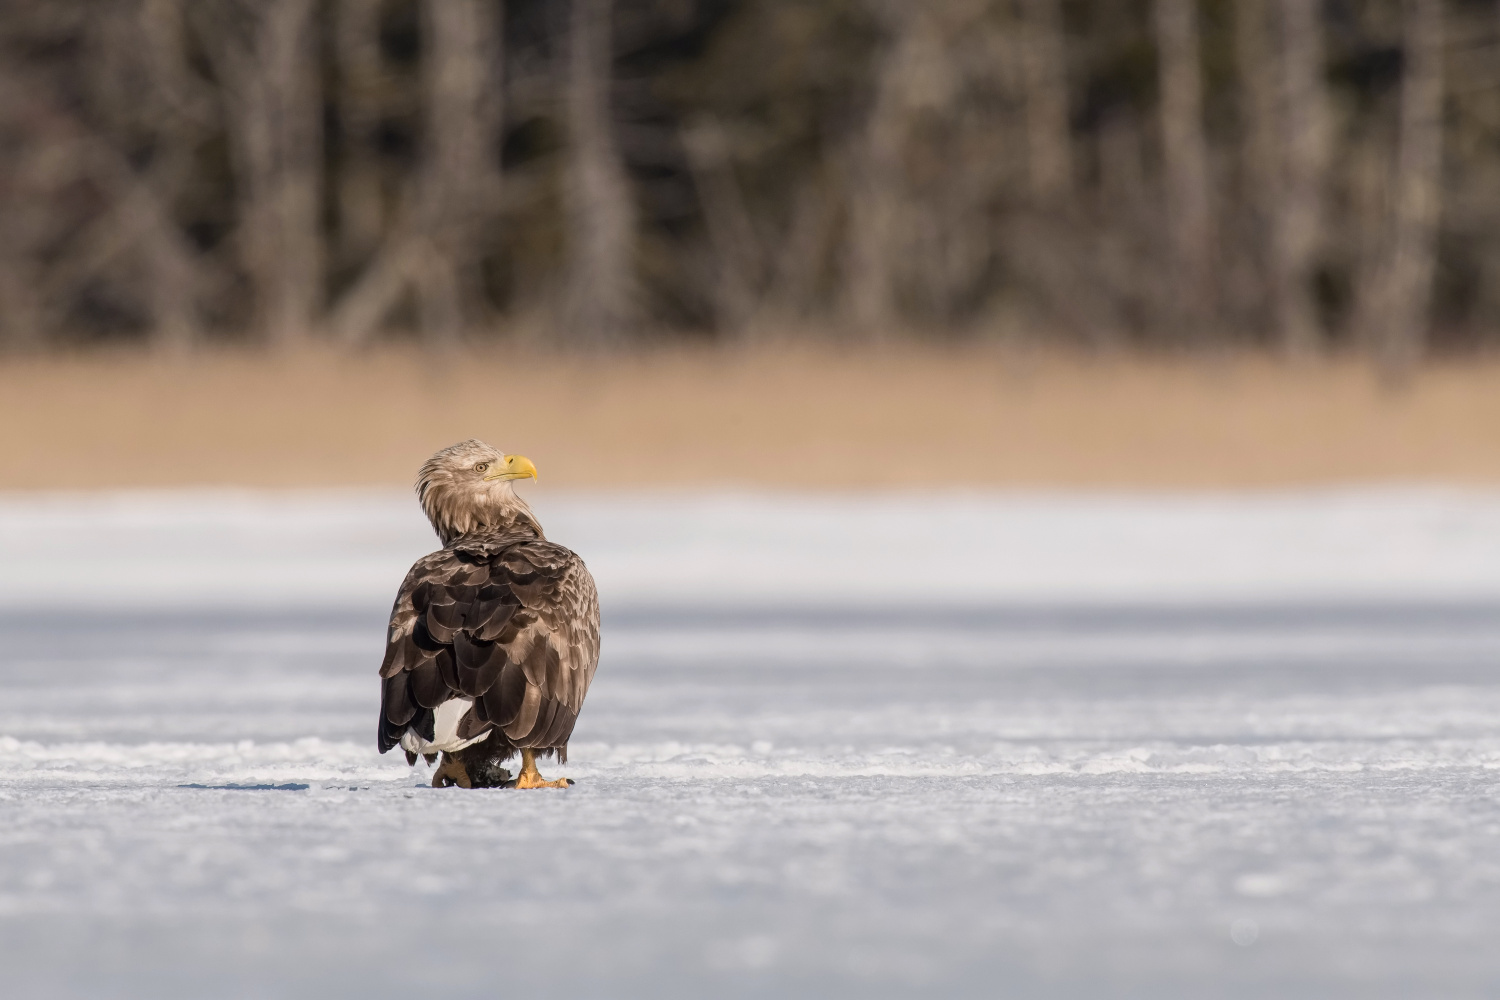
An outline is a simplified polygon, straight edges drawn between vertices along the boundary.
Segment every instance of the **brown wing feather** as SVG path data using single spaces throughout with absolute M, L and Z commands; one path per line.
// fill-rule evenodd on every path
M 475 706 L 459 725 L 465 739 L 492 726 L 508 746 L 564 750 L 594 674 L 599 652 L 599 612 L 593 579 L 578 556 L 562 546 L 527 535 L 469 535 L 415 563 L 402 586 L 393 609 L 381 674 L 384 679 L 378 743 L 381 753 L 396 745 L 409 725 L 431 732 L 431 710 L 452 697 L 475 698 Z

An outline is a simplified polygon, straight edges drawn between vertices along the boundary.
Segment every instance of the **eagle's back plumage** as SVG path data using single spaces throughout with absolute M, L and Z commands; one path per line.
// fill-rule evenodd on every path
M 555 752 L 565 762 L 567 744 L 597 665 L 599 650 L 599 610 L 594 581 L 581 559 L 567 548 L 545 540 L 529 518 L 502 528 L 485 528 L 453 538 L 443 549 L 417 560 L 401 586 L 392 614 L 384 663 L 378 749 L 383 753 L 400 742 L 409 728 L 424 739 L 433 740 L 434 710 L 452 699 L 472 699 L 472 705 L 458 722 L 457 735 L 465 740 L 483 735 L 491 756 L 502 758 L 521 748 Z

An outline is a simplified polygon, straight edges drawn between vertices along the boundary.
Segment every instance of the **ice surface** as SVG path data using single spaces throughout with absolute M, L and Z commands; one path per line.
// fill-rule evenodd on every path
M 687 495 L 543 496 L 534 503 L 550 534 L 583 553 L 612 606 L 625 606 L 854 605 L 891 600 L 971 604 L 1283 602 L 1302 600 L 1500 600 L 1500 495 L 1414 489 L 1309 493 L 1090 496 L 1073 494 L 825 496 Z M 0 605 L 36 607 L 77 597 L 79 560 L 86 561 L 92 604 L 123 608 L 176 604 L 233 609 L 294 607 L 302 604 L 389 605 L 395 577 L 432 545 L 432 535 L 408 492 L 329 492 L 305 494 L 202 492 L 0 497 Z
M 47 997 L 628 996 L 1491 996 L 1500 984 L 1500 500 L 1495 494 L 1391 491 L 1217 496 L 546 497 L 536 504 L 551 536 L 582 551 L 599 578 L 605 611 L 604 659 L 572 744 L 568 792 L 430 790 L 426 773 L 373 750 L 383 618 L 398 579 L 431 538 L 409 499 L 395 494 L 148 494 L 0 499 L 0 995 Z

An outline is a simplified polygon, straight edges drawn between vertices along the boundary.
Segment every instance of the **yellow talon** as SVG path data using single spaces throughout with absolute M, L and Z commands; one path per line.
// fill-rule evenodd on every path
M 573 784 L 572 780 L 565 778 L 548 781 L 541 776 L 536 767 L 534 750 L 527 748 L 522 748 L 522 770 L 514 782 L 514 787 L 518 789 L 553 788 L 567 788 Z
M 444 753 L 442 761 L 434 773 L 431 782 L 432 787 L 441 788 L 453 785 L 464 788 L 472 788 L 473 784 L 463 764 L 452 754 Z

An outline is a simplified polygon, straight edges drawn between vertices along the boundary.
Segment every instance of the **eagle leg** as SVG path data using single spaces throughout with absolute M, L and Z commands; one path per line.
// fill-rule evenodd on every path
M 549 781 L 543 779 L 536 767 L 534 750 L 529 748 L 522 748 L 522 769 L 514 783 L 514 787 L 522 789 L 547 788 L 551 787 L 564 788 L 571 786 L 574 782 L 566 778 Z
M 473 788 L 473 783 L 463 763 L 455 755 L 445 752 L 441 762 L 433 775 L 431 783 L 433 788 L 441 788 L 456 785 L 463 788 Z

